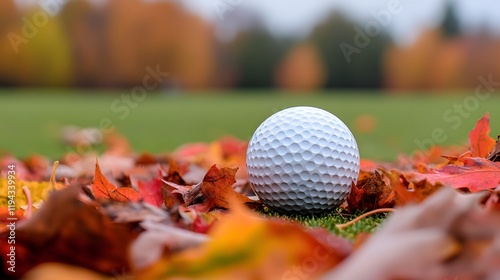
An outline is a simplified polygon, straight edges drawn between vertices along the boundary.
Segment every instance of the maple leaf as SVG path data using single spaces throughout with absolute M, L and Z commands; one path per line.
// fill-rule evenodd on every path
M 391 188 L 395 191 L 395 202 L 397 206 L 402 206 L 411 203 L 416 203 L 421 202 L 443 186 L 441 183 L 432 184 L 425 180 L 420 181 L 416 182 L 408 182 L 405 178 L 400 172 L 396 170 L 392 170 L 389 172 L 382 170 L 385 175 L 389 178 Z
M 352 186 L 350 195 L 347 197 L 348 208 L 351 213 L 357 210 L 368 211 L 380 208 L 384 208 L 393 207 L 395 202 L 394 199 L 394 192 L 392 188 L 384 182 L 379 172 L 375 171 L 370 177 L 360 180 L 357 184 Z
M 140 195 L 142 200 L 146 203 L 148 203 L 157 207 L 161 207 L 164 203 L 162 189 L 163 183 L 160 178 L 156 178 L 152 180 L 147 182 L 143 182 L 139 181 L 138 184 L 139 195 Z
M 180 194 L 182 198 L 183 202 L 179 204 L 190 205 L 198 198 L 202 196 L 201 192 L 201 188 L 202 182 L 200 182 L 197 184 L 191 186 L 185 185 L 180 185 L 170 182 L 162 180 L 172 191 L 170 192 L 173 194 Z
M 471 152 L 473 157 L 479 157 L 486 158 L 490 153 L 493 149 L 495 145 L 495 140 L 489 136 L 490 128 L 490 124 L 489 126 L 490 121 L 489 114 L 487 113 L 480 119 L 479 119 L 475 126 L 469 134 L 469 143 Z
M 187 190 L 191 187 L 185 187 L 186 183 L 181 175 L 180 169 L 177 163 L 172 159 L 170 159 L 169 169 L 165 177 L 161 179 L 164 184 L 162 191 L 165 206 L 169 209 L 171 209 L 179 205 L 183 205 L 182 199 L 175 193 L 179 193 L 177 190 L 182 189 Z M 182 192 L 180 192 L 181 196 L 182 196 Z
M 196 207 L 197 211 L 203 212 L 207 212 L 216 208 L 229 209 L 231 205 L 229 202 L 234 197 L 238 203 L 246 203 L 256 205 L 260 204 L 248 197 L 237 192 L 233 188 L 233 186 L 236 182 L 235 175 L 238 169 L 225 167 L 220 169 L 213 165 L 207 172 L 201 182 L 191 186 L 180 185 L 165 181 L 163 181 L 173 189 L 172 193 L 182 194 L 183 199 L 186 206 Z M 198 204 L 192 205 L 199 198 L 203 198 L 203 202 Z
M 98 161 L 95 164 L 95 173 L 93 182 L 91 186 L 94 196 L 98 199 L 109 199 L 126 202 L 127 201 L 139 201 L 140 199 L 139 193 L 136 192 L 133 188 L 127 187 L 119 188 L 110 183 L 107 179 L 102 173 L 99 166 Z
M 214 208 L 220 208 L 229 209 L 231 206 L 230 202 L 233 197 L 237 199 L 233 200 L 242 203 L 254 203 L 254 201 L 247 197 L 235 191 L 232 187 L 236 181 L 235 176 L 238 169 L 236 168 L 229 168 L 225 167 L 220 169 L 213 165 L 206 174 L 202 182 L 201 188 L 201 192 L 205 198 L 204 205 L 206 212 Z
M 175 160 L 171 159 L 170 160 L 168 172 L 164 178 L 163 179 L 163 180 L 174 183 L 180 185 L 185 185 L 186 183 L 182 177 L 181 175 L 180 168 L 178 165 Z
M 466 189 L 472 192 L 474 192 L 497 187 L 500 183 L 500 163 L 492 162 L 483 158 L 476 158 L 466 157 L 459 160 L 464 166 L 450 165 L 446 165 L 441 168 L 433 170 L 433 173 L 424 174 L 415 172 L 405 172 L 404 175 L 407 180 L 412 182 L 426 180 L 431 184 L 435 184 L 439 183 L 459 189 Z

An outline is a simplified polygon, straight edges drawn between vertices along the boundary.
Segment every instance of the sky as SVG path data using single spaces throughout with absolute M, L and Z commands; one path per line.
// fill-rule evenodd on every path
M 404 44 L 409 44 L 418 37 L 419 32 L 428 27 L 433 27 L 440 23 L 444 9 L 444 0 L 336 0 L 197 0 L 142 0 L 146 2 L 165 1 L 174 1 L 184 4 L 191 10 L 209 20 L 213 21 L 226 35 L 237 32 L 229 26 L 227 18 L 244 14 L 245 10 L 253 11 L 259 15 L 271 32 L 277 35 L 287 35 L 306 36 L 314 27 L 320 21 L 334 9 L 341 11 L 359 22 L 359 28 L 365 28 L 368 21 L 376 19 L 374 15 L 388 11 L 391 5 L 397 6 L 399 12 L 391 15 L 390 19 L 387 23 L 387 28 L 397 43 Z M 475 30 L 485 27 L 494 33 L 500 36 L 500 0 L 451 0 L 456 2 L 459 14 L 466 30 Z M 61 3 L 69 0 L 15 0 L 21 5 L 29 3 Z M 104 0 L 89 0 L 98 4 Z M 225 6 L 226 10 L 222 10 Z
M 276 34 L 306 36 L 315 25 L 334 9 L 344 12 L 360 23 L 360 28 L 364 28 L 363 23 L 375 19 L 373 14 L 382 13 L 392 5 L 399 7 L 399 13 L 391 15 L 387 28 L 398 43 L 405 44 L 410 43 L 418 37 L 419 32 L 425 28 L 438 25 L 442 19 L 445 1 L 433 0 L 369 0 L 365 1 L 339 0 L 310 0 L 306 1 L 300 0 L 182 0 L 189 8 L 205 17 L 214 21 L 220 25 L 224 25 L 224 18 L 243 9 L 251 9 L 261 15 L 264 21 L 271 31 Z M 465 30 L 476 30 L 484 26 L 500 36 L 500 0 L 454 0 L 457 5 L 457 11 L 462 19 Z M 224 4 L 231 8 L 225 12 L 222 18 L 217 14 L 217 8 Z

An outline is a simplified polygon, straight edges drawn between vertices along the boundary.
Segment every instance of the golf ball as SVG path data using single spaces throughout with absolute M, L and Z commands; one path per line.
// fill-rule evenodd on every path
M 278 112 L 266 119 L 257 129 L 250 140 L 246 157 L 246 164 L 250 182 L 254 191 L 263 203 L 276 211 L 288 213 L 299 213 L 303 214 L 324 212 L 335 208 L 342 204 L 351 191 L 352 183 L 356 183 L 359 172 L 359 153 L 356 141 L 348 128 L 339 118 L 324 110 L 312 107 L 301 106 L 289 108 Z

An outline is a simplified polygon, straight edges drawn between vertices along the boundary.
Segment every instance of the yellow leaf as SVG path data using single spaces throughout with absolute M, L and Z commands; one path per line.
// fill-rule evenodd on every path
M 25 196 L 22 189 L 25 186 L 30 190 L 33 203 L 35 204 L 46 199 L 50 191 L 50 186 L 49 182 L 39 182 L 29 181 L 15 180 L 15 200 L 16 209 L 27 206 L 28 204 Z M 0 178 L 0 193 L 2 194 L 0 197 L 0 208 L 7 208 L 9 199 L 8 195 L 9 185 L 9 180 L 4 178 Z M 54 187 L 57 190 L 65 188 L 65 186 L 61 183 L 56 183 Z

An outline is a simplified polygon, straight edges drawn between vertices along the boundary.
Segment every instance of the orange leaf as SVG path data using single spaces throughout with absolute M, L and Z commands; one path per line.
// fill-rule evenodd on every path
M 486 158 L 490 153 L 493 149 L 495 145 L 495 140 L 489 136 L 490 128 L 489 124 L 490 122 L 489 114 L 487 112 L 477 123 L 476 125 L 469 134 L 469 140 L 470 148 L 473 157 L 479 157 Z
M 232 187 L 236 181 L 235 176 L 238 168 L 224 168 L 218 169 L 214 164 L 206 174 L 201 187 L 201 191 L 205 198 L 205 209 L 208 211 L 214 207 L 229 209 L 230 205 L 229 201 L 234 197 L 241 203 L 250 203 L 255 201 L 248 198 L 248 197 L 236 192 Z
M 96 162 L 95 173 L 93 182 L 91 186 L 94 196 L 98 198 L 110 199 L 123 202 L 131 201 L 136 202 L 140 200 L 139 194 L 132 188 L 126 187 L 122 188 L 118 188 L 108 181 L 106 177 L 101 172 L 98 162 Z
M 389 172 L 384 171 L 384 174 L 389 178 L 391 187 L 395 193 L 395 200 L 397 206 L 401 206 L 412 203 L 417 203 L 421 202 L 432 194 L 439 189 L 443 185 L 439 183 L 432 184 L 425 180 L 416 182 L 408 182 L 400 172 L 396 170 L 392 170 Z
M 172 159 L 170 159 L 169 167 L 168 172 L 164 179 L 165 181 L 172 182 L 179 185 L 186 185 L 186 183 L 182 177 L 181 174 L 180 169 L 177 163 Z

